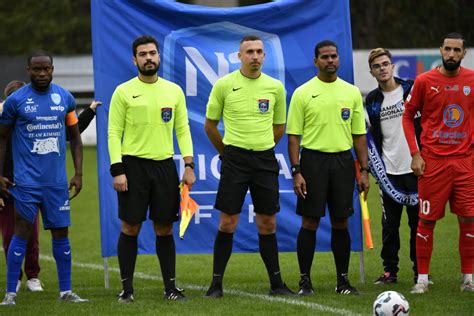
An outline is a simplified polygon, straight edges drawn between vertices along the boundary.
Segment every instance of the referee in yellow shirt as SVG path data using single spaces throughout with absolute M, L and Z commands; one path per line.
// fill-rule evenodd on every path
M 358 182 L 358 189 L 365 192 L 365 199 L 369 190 L 368 169 L 368 157 L 362 97 L 358 88 L 337 77 L 337 72 L 339 65 L 338 49 L 334 42 L 326 40 L 316 44 L 314 62 L 318 70 L 318 75 L 296 89 L 290 103 L 287 127 L 289 156 L 291 161 L 295 192 L 297 196 L 297 214 L 302 215 L 302 222 L 297 241 L 297 253 L 301 277 L 298 295 L 312 295 L 314 291 L 310 276 L 316 243 L 316 233 L 321 217 L 325 215 L 326 204 L 329 210 L 332 229 L 331 238 L 331 245 L 335 261 L 337 274 L 337 283 L 336 292 L 342 294 L 360 294 L 357 290 L 349 284 L 348 273 L 351 243 L 348 228 L 348 219 L 353 213 L 353 196 L 355 173 L 354 162 L 350 149 L 354 146 L 361 168 L 361 176 Z M 302 148 L 300 161 L 300 146 Z
M 156 248 L 165 288 L 165 298 L 169 300 L 181 300 L 185 299 L 181 289 L 176 288 L 175 281 L 176 252 L 173 236 L 173 222 L 178 221 L 179 203 L 179 178 L 173 158 L 173 129 L 176 134 L 181 154 L 184 158 L 185 166 L 183 181 L 190 186 L 195 182 L 192 142 L 184 94 L 179 86 L 158 76 L 157 72 L 160 64 L 159 48 L 156 39 L 151 36 L 140 36 L 133 43 L 133 60 L 138 69 L 138 76 L 118 86 L 113 94 L 110 105 L 108 133 L 108 143 L 114 189 L 118 192 L 119 216 L 122 224 L 117 250 L 123 289 L 118 298 L 119 303 L 132 303 L 134 299 L 133 294 L 133 277 L 138 248 L 137 239 L 142 223 L 146 219 L 149 208 L 149 217 L 153 222 L 156 235 Z
M 276 214 L 279 210 L 279 185 L 278 181 L 279 167 L 273 148 L 283 135 L 286 118 L 286 102 L 284 88 L 281 82 L 261 72 L 265 54 L 262 40 L 256 36 L 246 36 L 241 40 L 238 55 L 241 62 L 240 69 L 220 78 L 215 84 L 211 92 L 207 106 L 205 128 L 208 137 L 222 158 L 221 175 L 215 206 L 221 212 L 219 226 L 214 247 L 213 280 L 205 298 L 217 298 L 223 296 L 222 283 L 224 272 L 232 251 L 233 235 L 237 226 L 243 203 L 248 189 L 250 191 L 256 215 L 256 221 L 258 228 L 260 253 L 266 267 L 271 283 L 270 295 L 290 295 L 294 294 L 282 281 L 279 264 L 276 231 Z M 217 126 L 222 116 L 225 129 L 224 137 L 219 133 Z

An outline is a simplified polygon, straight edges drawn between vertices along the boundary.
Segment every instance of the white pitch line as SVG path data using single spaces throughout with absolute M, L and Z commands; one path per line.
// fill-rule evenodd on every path
M 192 191 L 188 193 L 191 195 L 208 195 L 217 194 L 217 191 Z M 294 190 L 279 190 L 279 193 L 285 194 L 288 193 L 294 193 Z M 251 193 L 249 192 L 251 191 L 247 191 L 247 194 Z
M 328 312 L 341 315 L 360 316 L 362 314 L 358 314 L 346 309 L 335 308 L 320 304 L 298 300 L 280 297 L 276 297 L 246 292 L 238 290 L 226 289 L 224 293 L 233 295 L 260 299 L 264 301 L 284 303 L 284 304 L 307 307 L 308 308 L 318 310 L 322 312 Z M 98 264 L 82 263 L 73 261 L 73 266 L 81 268 L 85 268 L 94 270 L 103 271 L 104 267 Z M 135 272 L 134 277 L 140 278 L 145 280 L 162 281 L 162 277 L 155 276 L 140 272 Z M 195 290 L 205 290 L 205 287 L 192 284 L 183 284 L 183 287 Z M 42 260 L 53 262 L 55 261 L 53 257 L 44 255 L 39 255 Z M 119 268 L 109 268 L 107 269 L 112 272 L 120 273 Z

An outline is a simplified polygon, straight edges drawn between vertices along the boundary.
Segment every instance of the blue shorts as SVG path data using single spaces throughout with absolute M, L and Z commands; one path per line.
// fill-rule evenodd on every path
M 19 186 L 18 185 L 10 189 L 14 199 L 14 206 L 19 215 L 33 224 L 39 210 L 40 208 L 42 216 L 44 229 L 70 227 L 70 211 L 69 194 L 67 185 L 59 186 L 31 187 Z

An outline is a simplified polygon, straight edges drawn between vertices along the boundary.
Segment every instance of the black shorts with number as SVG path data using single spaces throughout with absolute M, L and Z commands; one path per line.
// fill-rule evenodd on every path
M 298 198 L 297 203 L 297 214 L 310 217 L 324 217 L 327 204 L 331 217 L 346 218 L 353 214 L 353 196 L 355 181 L 355 173 L 354 160 L 350 151 L 346 151 L 337 153 L 326 153 L 307 149 L 303 149 L 301 153 L 301 173 L 306 182 L 307 194 L 306 199 Z
M 247 191 L 250 190 L 255 213 L 270 215 L 277 213 L 280 209 L 279 200 L 279 185 L 278 180 L 279 170 L 279 166 L 273 149 L 262 151 L 256 151 L 246 150 L 238 147 L 227 145 L 224 150 L 221 167 L 221 176 L 217 195 L 216 199 L 215 208 L 229 215 L 240 214 Z
M 158 161 L 130 156 L 124 156 L 122 159 L 128 183 L 128 191 L 124 192 L 118 192 L 119 214 L 119 218 L 127 223 L 136 224 L 145 221 L 149 209 L 149 218 L 155 222 L 168 223 L 177 221 L 179 217 L 179 180 L 175 164 L 172 158 Z

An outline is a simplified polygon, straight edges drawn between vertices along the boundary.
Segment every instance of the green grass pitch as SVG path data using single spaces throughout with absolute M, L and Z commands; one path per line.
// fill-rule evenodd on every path
M 228 265 L 224 282 L 225 297 L 217 300 L 206 300 L 202 297 L 211 279 L 212 269 L 212 255 L 177 255 L 177 285 L 184 288 L 189 301 L 183 302 L 167 302 L 162 297 L 163 288 L 157 258 L 153 255 L 138 256 L 135 280 L 135 303 L 127 307 L 116 303 L 116 295 L 121 288 L 116 257 L 109 258 L 110 288 L 104 289 L 103 259 L 100 254 L 99 214 L 95 147 L 87 147 L 84 151 L 84 184 L 82 193 L 72 201 L 72 226 L 69 230 L 73 254 L 73 290 L 91 302 L 83 304 L 62 304 L 57 301 L 58 291 L 55 266 L 51 252 L 50 232 L 42 231 L 40 236 L 41 270 L 40 277 L 45 286 L 45 291 L 40 293 L 27 292 L 23 286 L 18 295 L 16 307 L 0 307 L 0 315 L 156 315 L 366 315 L 371 314 L 373 301 L 380 292 L 393 289 L 404 294 L 409 301 L 412 315 L 474 315 L 474 301 L 472 293 L 461 293 L 459 289 L 460 267 L 458 249 L 459 230 L 455 216 L 448 212 L 445 218 L 437 224 L 431 272 L 435 283 L 427 294 L 421 295 L 408 294 L 413 282 L 408 246 L 408 228 L 406 214 L 402 220 L 399 282 L 395 285 L 374 285 L 373 281 L 383 272 L 380 256 L 381 241 L 380 204 L 377 185 L 372 183 L 369 200 L 373 236 L 375 249 L 364 251 L 366 274 L 366 283 L 359 283 L 359 254 L 354 252 L 351 258 L 350 274 L 352 283 L 364 294 L 359 297 L 351 297 L 334 294 L 335 268 L 331 253 L 316 253 L 312 273 L 316 294 L 311 297 L 276 298 L 268 296 L 269 284 L 264 266 L 258 254 L 233 254 Z M 288 286 L 296 291 L 299 278 L 296 253 L 280 253 L 282 275 Z M 0 258 L 0 291 L 5 290 L 5 259 Z

